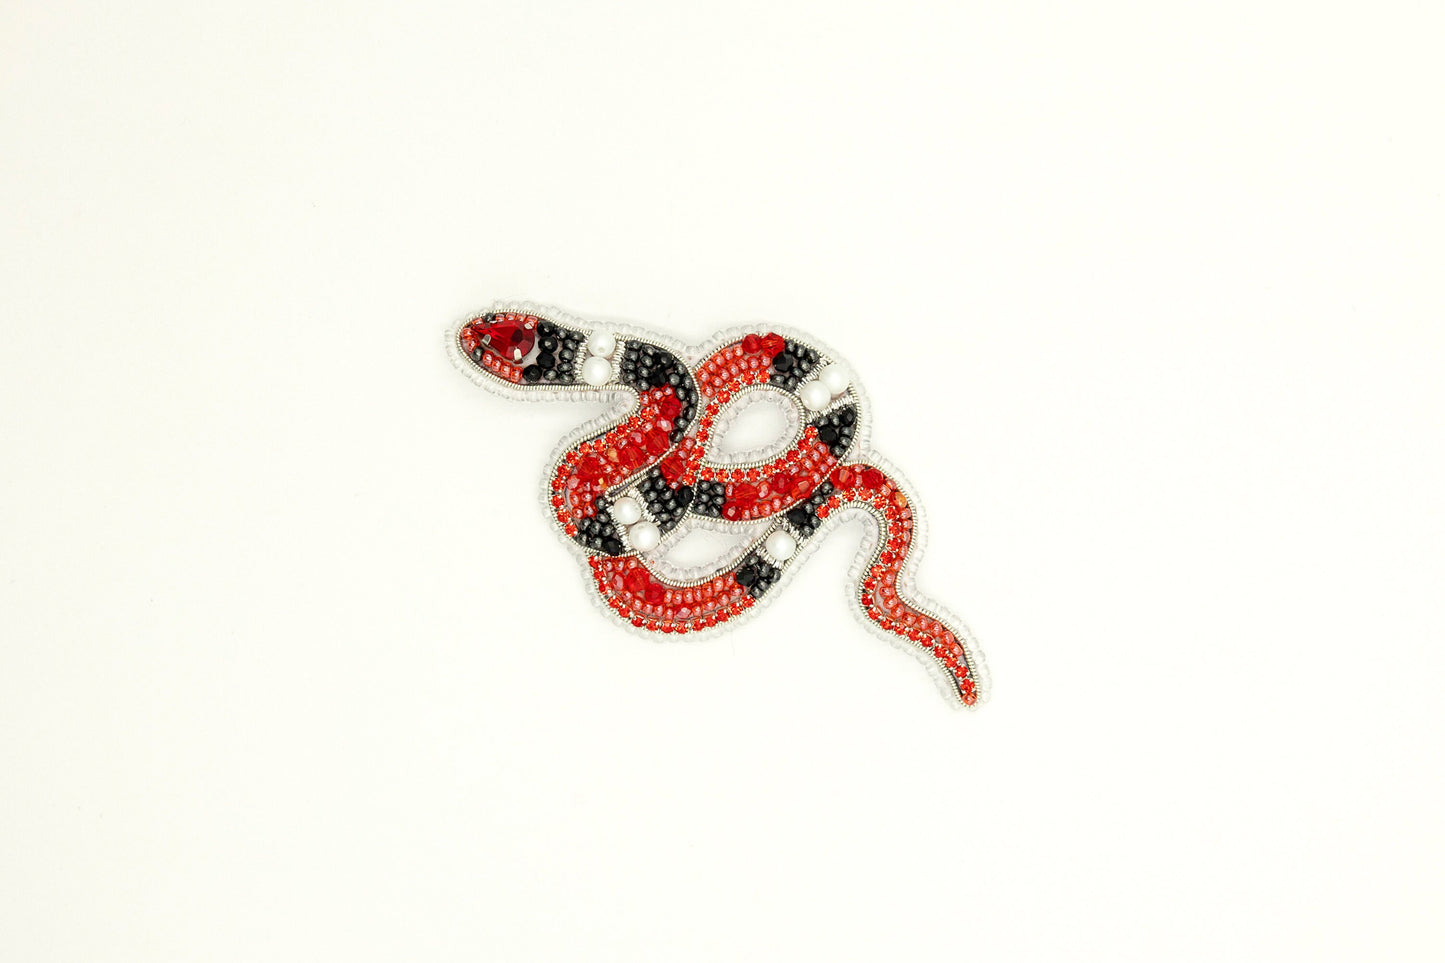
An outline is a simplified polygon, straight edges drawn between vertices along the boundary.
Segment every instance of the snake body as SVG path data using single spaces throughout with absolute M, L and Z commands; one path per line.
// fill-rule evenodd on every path
M 862 399 L 853 386 L 828 373 L 836 361 L 814 345 L 767 330 L 725 339 L 690 363 L 685 352 L 654 337 L 600 335 L 561 315 L 516 309 L 478 315 L 456 329 L 453 344 L 480 379 L 511 394 L 594 396 L 597 389 L 635 396 L 632 406 L 562 450 L 548 475 L 547 499 L 556 525 L 584 556 L 595 589 L 609 612 L 639 630 L 678 635 L 707 632 L 749 611 L 802 559 L 790 549 L 816 536 L 829 518 L 851 509 L 871 516 L 875 536 L 851 596 L 873 628 L 917 650 L 942 672 L 948 689 L 963 705 L 974 706 L 983 696 L 976 653 L 966 632 L 909 592 L 906 575 L 916 560 L 917 507 L 907 488 L 861 449 Z M 719 452 L 714 435 L 721 415 L 756 392 L 772 392 L 798 408 L 798 425 L 790 442 L 763 459 L 739 463 Z M 753 534 L 746 551 L 686 580 L 660 574 L 655 554 L 695 524 Z M 648 537 L 662 536 L 654 551 L 639 550 L 640 530 L 627 524 L 640 505 Z M 834 386 L 822 403 L 824 377 Z M 602 385 L 598 368 L 611 375 Z

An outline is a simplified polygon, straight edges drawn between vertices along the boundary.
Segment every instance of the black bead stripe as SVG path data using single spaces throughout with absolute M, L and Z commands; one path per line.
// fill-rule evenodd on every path
M 620 343 L 618 358 L 618 378 L 624 384 L 640 392 L 670 384 L 682 405 L 668 438 L 675 445 L 682 440 L 686 429 L 695 415 L 698 407 L 698 393 L 687 365 L 666 349 L 642 341 L 628 340 Z
M 694 513 L 708 517 L 721 517 L 722 507 L 725 500 L 725 485 L 719 482 L 698 480 L 693 487 L 694 491 L 691 509 Z
M 596 511 L 592 517 L 576 520 L 577 533 L 572 538 L 584 547 L 613 556 L 622 555 L 625 549 L 619 534 L 616 523 L 612 521 L 610 514 L 611 500 L 605 496 L 599 496 L 594 503 Z
M 734 576 L 738 583 L 755 599 L 764 594 L 780 578 L 781 570 L 762 557 L 760 553 L 754 552 L 746 556 L 735 570 Z
M 784 517 L 790 528 L 801 538 L 805 539 L 811 536 L 823 522 L 817 515 L 817 511 L 833 494 L 834 488 L 831 483 L 823 481 L 808 499 L 784 513 Z
M 769 383 L 774 386 L 793 392 L 807 377 L 820 360 L 819 353 L 814 349 L 794 341 L 785 341 L 784 351 L 773 359 Z
M 686 513 L 694 498 L 694 491 L 690 486 L 670 484 L 659 469 L 653 468 L 643 478 L 638 486 L 639 493 L 662 533 L 666 533 L 676 526 Z
M 809 422 L 818 430 L 819 439 L 830 446 L 830 451 L 835 458 L 842 459 L 853 442 L 857 424 L 856 406 L 849 404 L 823 414 Z
M 537 353 L 532 362 L 522 369 L 523 380 L 530 384 L 565 386 L 576 385 L 580 379 L 580 366 L 584 353 L 582 349 L 584 337 L 581 333 L 546 320 L 539 320 L 537 327 Z

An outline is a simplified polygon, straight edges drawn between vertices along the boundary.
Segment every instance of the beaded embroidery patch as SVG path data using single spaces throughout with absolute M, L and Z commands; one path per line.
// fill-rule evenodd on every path
M 852 572 L 851 607 L 871 631 L 906 648 L 932 667 L 949 697 L 970 708 L 985 700 L 988 687 L 981 656 L 964 624 L 912 589 L 912 580 L 925 530 L 920 507 L 898 472 L 870 448 L 867 402 L 844 363 L 813 339 L 775 326 L 734 329 L 694 349 L 628 325 L 599 325 L 530 304 L 499 304 L 449 330 L 448 344 L 459 367 L 479 384 L 518 399 L 616 401 L 613 409 L 562 441 L 545 479 L 544 501 L 554 526 L 584 562 L 594 594 L 608 613 L 654 638 L 711 634 L 750 616 L 783 587 L 814 545 L 842 518 L 861 517 L 870 532 Z M 788 435 L 765 449 L 732 453 L 718 442 L 745 408 L 771 401 L 786 418 Z M 669 549 L 698 529 L 732 536 L 736 547 L 707 564 L 683 568 L 669 561 Z

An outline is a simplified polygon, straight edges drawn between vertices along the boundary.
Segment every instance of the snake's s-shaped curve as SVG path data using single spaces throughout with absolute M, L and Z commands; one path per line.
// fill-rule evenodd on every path
M 500 305 L 451 329 L 448 339 L 459 365 L 480 384 L 528 400 L 620 398 L 631 403 L 565 440 L 548 475 L 546 498 L 555 524 L 585 559 L 596 591 L 609 611 L 635 628 L 659 634 L 702 634 L 746 614 L 802 560 L 798 549 L 841 513 L 862 512 L 874 533 L 854 572 L 853 602 L 868 626 L 941 670 L 946 691 L 970 708 L 987 696 L 982 662 L 965 627 L 910 589 L 920 549 L 921 513 L 908 488 L 867 445 L 868 423 L 865 401 L 842 364 L 811 341 L 766 329 L 732 332 L 693 352 L 660 336 L 617 325 L 595 326 L 557 311 L 526 305 Z M 755 392 L 773 392 L 798 408 L 797 431 L 772 457 L 740 463 L 716 450 L 714 431 L 720 416 Z M 693 525 L 752 533 L 752 541 L 729 561 L 685 579 L 661 577 L 648 560 Z

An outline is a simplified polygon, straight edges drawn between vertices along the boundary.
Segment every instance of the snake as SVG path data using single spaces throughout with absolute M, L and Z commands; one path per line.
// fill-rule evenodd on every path
M 476 382 L 515 399 L 621 399 L 610 412 L 563 441 L 546 475 L 544 497 L 553 525 L 584 561 L 591 586 L 606 611 L 634 629 L 657 637 L 702 635 L 739 621 L 780 588 L 834 521 L 860 514 L 871 525 L 850 585 L 850 602 L 869 629 L 907 648 L 935 669 L 943 690 L 960 705 L 974 707 L 987 695 L 979 653 L 966 627 L 912 589 L 912 573 L 920 553 L 921 511 L 908 485 L 867 445 L 868 421 L 864 397 L 844 362 L 806 336 L 763 324 L 734 330 L 694 348 L 631 326 L 591 324 L 560 311 L 523 304 L 503 304 L 449 328 L 449 343 L 458 364 Z M 791 432 L 765 452 L 729 453 L 718 441 L 742 408 L 766 399 L 790 415 Z M 664 564 L 669 547 L 696 528 L 739 535 L 742 547 L 709 564 L 681 573 Z

